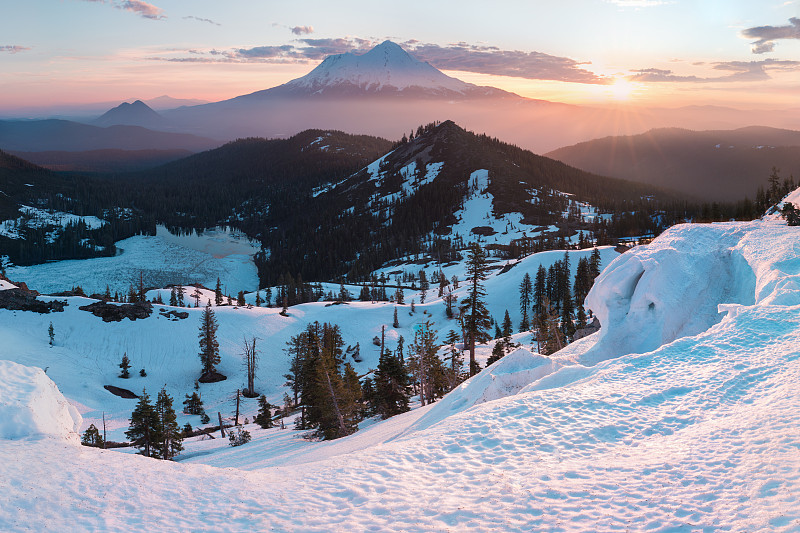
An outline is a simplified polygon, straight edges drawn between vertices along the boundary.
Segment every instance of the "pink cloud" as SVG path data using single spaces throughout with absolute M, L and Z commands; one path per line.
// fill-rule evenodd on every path
M 7 52 L 13 54 L 15 54 L 23 51 L 30 50 L 30 48 L 17 45 L 0 45 L 0 52 Z

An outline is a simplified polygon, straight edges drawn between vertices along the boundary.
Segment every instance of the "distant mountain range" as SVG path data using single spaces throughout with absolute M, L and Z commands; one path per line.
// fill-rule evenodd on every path
M 773 166 L 782 170 L 784 178 L 793 173 L 800 178 L 800 131 L 787 130 L 763 127 L 747 127 L 734 130 L 693 131 L 681 129 L 655 129 L 640 135 L 602 138 L 554 150 L 545 155 L 586 171 L 674 189 L 708 201 L 734 201 L 748 197 L 753 200 L 759 185 L 765 186 Z
M 306 75 L 278 86 L 213 103 L 174 99 L 167 96 L 105 108 L 108 113 L 84 119 L 95 125 L 137 125 L 156 130 L 229 140 L 246 137 L 287 138 L 306 129 L 331 129 L 397 139 L 414 127 L 434 121 L 452 120 L 471 130 L 502 138 L 538 153 L 609 135 L 630 135 L 661 127 L 678 127 L 692 129 L 730 129 L 757 124 L 782 128 L 796 128 L 800 120 L 800 109 L 766 111 L 740 110 L 717 106 L 691 106 L 674 109 L 625 106 L 579 106 L 527 98 L 491 87 L 480 87 L 446 75 L 428 63 L 422 62 L 393 42 L 386 41 L 364 54 L 347 53 L 329 56 Z M 33 151 L 46 150 L 91 150 L 101 148 L 135 149 L 119 145 L 101 147 L 91 143 L 69 148 L 38 147 L 32 144 L 22 148 L 1 144 L 0 149 Z M 169 143 L 157 148 L 192 148 Z
M 209 149 L 221 145 L 220 141 L 185 133 L 176 133 L 150 130 L 140 126 L 118 125 L 103 127 L 56 119 L 46 120 L 14 121 L 0 121 L 0 149 L 8 151 L 80 151 L 110 149 L 139 150 L 187 150 L 195 152 Z
M 192 155 L 192 151 L 183 149 L 161 150 L 134 150 L 105 149 L 101 150 L 77 151 L 45 151 L 35 152 L 15 151 L 9 153 L 53 171 L 117 173 L 122 172 L 131 172 L 159 166 Z

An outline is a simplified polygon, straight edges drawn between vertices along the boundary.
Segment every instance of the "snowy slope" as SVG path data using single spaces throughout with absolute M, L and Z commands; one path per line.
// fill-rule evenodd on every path
M 797 531 L 800 527 L 800 409 L 800 282 L 799 230 L 774 221 L 676 226 L 647 246 L 634 248 L 609 265 L 588 298 L 604 321 L 604 330 L 547 360 L 523 351 L 509 356 L 432 406 L 371 427 L 336 443 L 298 451 L 289 430 L 254 430 L 259 453 L 209 444 L 193 445 L 190 460 L 230 467 L 222 469 L 192 464 L 169 464 L 114 452 L 72 447 L 46 440 L 32 442 L 0 441 L 7 505 L 0 506 L 0 529 L 170 530 L 383 531 Z M 308 320 L 335 309 L 341 319 L 353 317 L 345 338 L 366 326 L 377 311 L 392 307 L 362 303 L 328 308 L 317 303 L 300 309 L 285 322 Z M 268 310 L 230 309 L 220 324 L 230 327 Z M 0 323 L 43 325 L 56 314 L 34 319 L 2 312 Z M 21 347 L 30 335 L 8 326 L 0 335 Z M 31 357 L 44 355 L 49 349 L 32 337 Z M 717 313 L 695 311 L 700 302 L 717 308 Z M 0 359 L 23 351 L 4 349 Z M 260 326 L 276 327 L 264 316 Z M 48 479 L 46 487 L 31 480 Z
M 15 239 L 20 238 L 20 228 L 23 226 L 30 228 L 45 228 L 49 226 L 65 227 L 68 224 L 75 224 L 82 222 L 90 229 L 98 229 L 106 222 L 94 216 L 80 216 L 69 213 L 41 209 L 29 206 L 21 205 L 18 210 L 25 215 L 15 219 L 0 221 L 0 235 Z

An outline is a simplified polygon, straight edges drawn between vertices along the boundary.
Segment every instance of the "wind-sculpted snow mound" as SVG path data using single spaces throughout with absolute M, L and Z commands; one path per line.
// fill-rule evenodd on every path
M 21 365 L 8 361 L 0 361 L 0 439 L 13 440 L 28 438 L 52 437 L 77 442 L 77 434 L 82 418 L 76 408 L 68 403 L 56 386 L 41 369 Z
M 648 352 L 682 337 L 699 334 L 720 321 L 723 315 L 719 309 L 720 304 L 755 304 L 756 278 L 754 269 L 745 256 L 740 241 L 754 229 L 751 225 L 735 223 L 702 225 L 686 224 L 673 227 L 649 245 L 635 248 L 614 260 L 598 278 L 586 300 L 587 307 L 593 310 L 602 325 L 597 344 L 580 358 L 582 363 L 590 365 L 625 354 Z

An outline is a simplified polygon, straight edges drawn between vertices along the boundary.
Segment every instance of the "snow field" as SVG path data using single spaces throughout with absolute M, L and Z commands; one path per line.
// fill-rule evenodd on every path
M 227 448 L 219 439 L 188 444 L 186 460 L 233 468 L 165 463 L 108 451 L 67 447 L 46 439 L 29 443 L 0 440 L 0 462 L 5 465 L 7 505 L 0 506 L 0 528 L 11 531 L 51 529 L 128 530 L 132 527 L 173 531 L 190 529 L 304 531 L 796 531 L 800 529 L 800 414 L 800 319 L 798 229 L 768 222 L 676 226 L 646 247 L 637 247 L 608 265 L 588 299 L 605 326 L 601 332 L 573 344 L 549 359 L 519 349 L 435 404 L 365 428 L 351 437 L 320 445 L 299 442 L 296 431 L 254 430 L 253 447 Z M 76 308 L 71 299 L 67 312 L 42 316 L 0 311 L 0 358 L 19 356 L 55 362 L 52 354 L 103 357 L 106 350 L 78 340 L 81 335 L 106 336 L 107 347 L 118 350 L 124 344 L 153 348 L 167 335 L 190 345 L 192 355 L 182 357 L 196 365 L 196 335 L 200 309 L 180 324 L 157 318 L 108 325 Z M 392 304 L 356 303 L 328 307 L 319 303 L 290 308 L 290 318 L 276 316 L 277 310 L 218 308 L 225 372 L 230 370 L 237 337 L 260 328 L 270 349 L 314 319 L 337 317 L 345 339 L 364 338 L 391 320 Z M 517 289 L 525 262 L 486 282 L 491 306 L 518 306 Z M 77 379 L 82 372 L 53 368 L 47 372 L 58 383 Z M 58 320 L 56 348 L 46 347 L 46 324 Z M 224 392 L 203 385 L 203 397 L 221 403 Z M 94 383 L 65 394 L 87 400 Z M 168 364 L 164 365 L 151 383 L 162 383 Z M 47 487 L 34 483 L 34 479 L 48 479 Z M 416 318 L 432 303 L 417 308 Z M 177 355 L 169 364 L 183 364 Z

